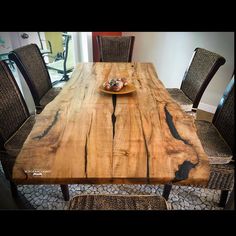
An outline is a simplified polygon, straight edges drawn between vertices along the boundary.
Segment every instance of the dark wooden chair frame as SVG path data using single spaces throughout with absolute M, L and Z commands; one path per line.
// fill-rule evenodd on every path
M 130 36 L 131 38 L 131 44 L 129 54 L 128 62 L 131 62 L 132 61 L 133 49 L 135 38 L 135 36 Z M 96 36 L 99 52 L 100 63 L 101 62 L 103 62 L 101 56 L 101 42 L 100 44 L 101 40 L 101 36 L 102 38 L 103 36 L 98 35 Z M 121 36 L 113 36 L 116 37 L 123 37 Z
M 213 77 L 219 68 L 220 67 L 224 64 L 225 64 L 226 60 L 222 57 L 220 57 L 215 63 L 210 72 L 205 80 L 202 84 L 193 102 L 192 111 L 196 111 L 198 107 L 200 100 L 206 88 Z M 199 48 L 195 48 L 195 49 L 189 64 L 184 74 L 184 75 L 180 88 L 183 92 L 182 87 L 185 81 L 187 75 L 189 71 L 191 65 L 193 61 L 194 57 L 196 53 Z

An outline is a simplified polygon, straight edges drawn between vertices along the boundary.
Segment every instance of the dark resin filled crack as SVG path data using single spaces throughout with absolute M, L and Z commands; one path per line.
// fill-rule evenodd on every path
M 60 110 L 59 109 L 56 113 L 52 122 L 47 128 L 47 129 L 44 130 L 40 135 L 33 137 L 33 139 L 37 139 L 39 140 L 46 136 L 52 128 L 56 123 L 58 121 L 59 113 Z
M 173 122 L 172 116 L 171 115 L 165 105 L 164 110 L 165 108 L 166 121 L 170 130 L 171 133 L 174 138 L 182 141 L 187 145 L 191 147 L 192 147 L 192 148 L 196 154 L 197 158 L 197 163 L 195 163 L 195 164 L 187 160 L 185 160 L 182 164 L 178 166 L 178 170 L 175 173 L 175 177 L 173 181 L 174 182 L 175 182 L 187 179 L 190 171 L 191 169 L 196 167 L 199 163 L 199 158 L 195 150 L 192 145 L 190 144 L 180 136 Z
M 116 104 L 116 100 L 117 98 L 115 94 L 112 95 L 113 110 L 112 117 L 110 118 L 112 118 L 113 132 L 113 139 L 115 135 L 115 128 L 116 118 L 115 114 Z

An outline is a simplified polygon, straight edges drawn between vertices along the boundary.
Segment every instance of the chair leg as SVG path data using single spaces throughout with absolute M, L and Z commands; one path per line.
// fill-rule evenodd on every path
M 68 185 L 60 185 L 63 196 L 65 201 L 69 201 L 69 197 L 70 199 L 69 194 L 69 190 Z
M 17 185 L 11 181 L 10 182 L 11 193 L 13 198 L 17 198 L 18 196 L 18 194 Z
M 172 184 L 165 184 L 164 187 L 163 194 L 162 195 L 165 199 L 167 201 L 171 190 L 172 188 Z
M 64 74 L 61 80 L 62 81 L 68 81 L 69 80 L 69 76 L 66 74 L 68 73 Z
M 52 83 L 53 86 L 57 84 L 58 83 L 65 81 L 68 81 L 69 80 L 69 76 L 66 74 L 67 75 L 63 75 L 63 77 L 59 80 L 57 80 L 53 82 Z
M 234 210 L 234 187 L 230 194 L 228 201 L 226 203 L 224 210 Z
M 229 190 L 222 190 L 221 193 L 220 198 L 219 207 L 225 207 L 227 201 Z

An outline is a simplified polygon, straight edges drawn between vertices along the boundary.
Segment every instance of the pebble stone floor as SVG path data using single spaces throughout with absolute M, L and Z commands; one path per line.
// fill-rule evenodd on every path
M 220 191 L 216 190 L 211 190 L 207 189 L 190 187 L 182 186 L 173 186 L 168 200 L 168 205 L 171 210 L 222 210 L 223 208 L 218 207 L 218 203 L 220 198 Z M 69 202 L 64 201 L 61 190 L 59 185 L 18 185 L 18 190 L 31 204 L 35 209 L 40 210 L 68 210 Z M 76 195 L 81 194 L 146 194 L 161 195 L 163 191 L 163 185 L 128 185 L 124 184 L 114 185 L 109 184 L 99 185 L 91 185 L 93 184 L 85 185 L 81 185 L 75 184 L 73 185 L 69 185 L 70 197 L 71 198 Z M 3 172 L 1 164 L 0 165 L 0 171 Z M 53 80 L 55 80 L 55 74 L 50 74 L 54 76 Z
M 169 197 L 168 204 L 171 210 L 221 210 L 222 208 L 218 207 L 217 204 L 219 201 L 220 191 L 210 190 L 198 188 L 190 187 L 177 186 L 173 186 L 172 190 Z M 68 210 L 68 202 L 65 202 L 63 199 L 62 193 L 59 185 L 19 185 L 18 189 L 35 208 L 39 210 Z M 70 197 L 80 194 L 137 194 L 154 194 L 161 195 L 163 190 L 163 185 L 127 185 L 123 184 L 119 185 L 112 185 L 108 184 L 100 185 L 69 185 Z

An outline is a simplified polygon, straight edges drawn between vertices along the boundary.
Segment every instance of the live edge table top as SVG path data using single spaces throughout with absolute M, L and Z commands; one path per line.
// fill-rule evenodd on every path
M 70 79 L 56 98 L 44 108 L 41 114 L 37 115 L 35 124 L 16 160 L 13 170 L 13 181 L 17 183 L 26 184 L 106 183 L 153 183 L 153 184 L 174 182 L 180 184 L 205 185 L 209 178 L 209 162 L 197 134 L 193 118 L 182 111 L 179 105 L 172 99 L 162 83 L 159 79 L 152 63 L 100 63 L 81 63 L 77 65 Z M 105 94 L 98 89 L 104 81 L 114 77 L 122 77 L 127 78 L 128 82 L 135 86 L 136 91 L 128 94 L 117 95 Z

